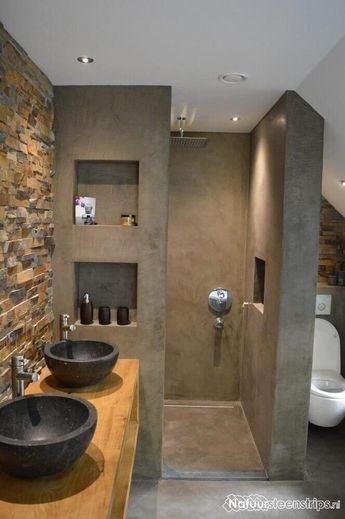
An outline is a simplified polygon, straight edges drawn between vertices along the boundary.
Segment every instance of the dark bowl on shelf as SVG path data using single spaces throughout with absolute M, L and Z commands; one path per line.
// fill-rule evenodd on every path
M 44 354 L 47 366 L 55 377 L 63 386 L 70 387 L 83 387 L 96 384 L 110 374 L 117 361 L 119 354 L 118 348 L 107 343 L 95 341 L 86 341 L 80 340 L 74 341 L 68 340 L 51 344 L 47 344 L 44 348 Z
M 97 421 L 97 411 L 91 403 L 85 400 L 67 395 L 45 394 L 36 394 L 13 399 L 0 404 L 0 466 L 12 476 L 24 478 L 33 478 L 60 473 L 77 461 L 87 448 L 94 434 Z

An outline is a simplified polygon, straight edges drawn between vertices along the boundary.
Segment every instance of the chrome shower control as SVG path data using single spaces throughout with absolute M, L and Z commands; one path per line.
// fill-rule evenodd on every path
M 230 311 L 232 304 L 232 295 L 229 290 L 219 287 L 220 288 L 215 288 L 209 293 L 208 300 L 208 305 L 211 312 L 218 316 L 222 316 L 226 315 Z
M 208 305 L 209 309 L 216 317 L 214 323 L 215 329 L 222 330 L 224 326 L 224 316 L 229 313 L 232 305 L 232 295 L 230 291 L 224 288 L 219 287 L 214 289 L 209 293 L 208 300 Z

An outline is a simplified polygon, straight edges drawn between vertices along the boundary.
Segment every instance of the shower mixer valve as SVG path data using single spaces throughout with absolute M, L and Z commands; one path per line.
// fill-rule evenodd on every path
M 208 300 L 208 305 L 209 309 L 216 317 L 214 324 L 216 329 L 222 329 L 224 326 L 224 316 L 229 313 L 232 305 L 232 295 L 230 291 L 224 288 L 219 287 L 214 289 L 209 293 Z

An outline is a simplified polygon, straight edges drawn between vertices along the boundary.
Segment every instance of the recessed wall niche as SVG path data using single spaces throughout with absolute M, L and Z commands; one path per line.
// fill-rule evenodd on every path
M 84 197 L 91 197 L 96 198 L 96 212 L 95 221 L 101 225 L 121 225 L 121 214 L 132 214 L 136 215 L 136 222 L 138 223 L 139 162 L 135 161 L 77 161 L 76 166 L 76 190 L 75 194 Z
M 80 262 L 75 264 L 76 288 L 76 296 L 77 314 L 79 319 L 80 303 L 85 293 L 89 293 L 94 309 L 94 322 L 98 323 L 98 310 L 99 306 L 109 306 L 111 309 L 112 321 L 116 321 L 116 311 L 119 306 L 127 306 L 130 310 L 130 317 L 131 321 L 136 321 L 137 295 L 137 263 L 109 263 L 87 262 Z
M 265 261 L 255 256 L 254 286 L 254 290 L 253 299 L 254 303 L 259 303 L 264 304 L 265 290 L 265 268 L 266 266 Z

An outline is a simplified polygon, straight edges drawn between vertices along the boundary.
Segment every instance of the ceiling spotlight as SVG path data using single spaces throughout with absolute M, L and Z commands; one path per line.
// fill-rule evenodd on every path
M 78 61 L 84 64 L 88 64 L 94 62 L 94 59 L 90 57 L 86 56 L 81 56 L 77 58 Z
M 345 180 L 341 180 L 340 182 L 343 187 L 345 187 Z
M 247 79 L 246 75 L 245 75 L 241 73 L 226 73 L 218 75 L 218 80 L 226 84 L 234 84 L 239 83 L 246 80 Z
M 236 122 L 240 120 L 240 117 L 238 116 L 233 116 L 229 119 L 231 119 L 231 121 Z

